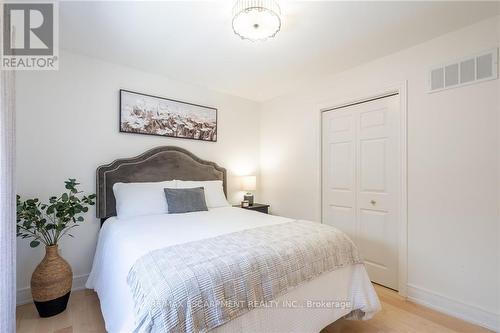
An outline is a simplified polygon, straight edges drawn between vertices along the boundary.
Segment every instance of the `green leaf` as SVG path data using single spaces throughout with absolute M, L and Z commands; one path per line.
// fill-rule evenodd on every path
M 30 242 L 30 247 L 33 248 L 37 247 L 40 243 L 39 241 L 35 240 L 34 240 Z
M 43 235 L 54 230 L 60 233 L 77 226 L 84 221 L 84 216 L 77 216 L 89 211 L 89 207 L 95 204 L 94 199 L 97 197 L 95 193 L 86 196 L 84 192 L 78 190 L 77 186 L 80 185 L 74 178 L 70 178 L 64 182 L 66 192 L 56 196 L 51 196 L 48 203 L 42 202 L 37 198 L 32 198 L 22 201 L 20 196 L 16 194 L 16 233 L 18 237 L 25 238 L 32 240 L 29 246 L 36 247 L 41 243 L 45 243 L 45 241 L 33 235 Z M 74 234 L 65 233 L 72 238 Z

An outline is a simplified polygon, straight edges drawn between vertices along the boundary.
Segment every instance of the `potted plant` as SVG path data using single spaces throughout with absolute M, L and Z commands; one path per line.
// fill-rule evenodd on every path
M 64 183 L 67 191 L 58 196 L 51 196 L 48 203 L 43 203 L 37 198 L 28 199 L 23 201 L 17 194 L 17 237 L 31 239 L 30 246 L 34 248 L 41 244 L 45 245 L 46 253 L 43 259 L 36 268 L 31 277 L 31 290 L 34 302 L 41 318 L 55 315 L 65 310 L 68 302 L 72 284 L 72 271 L 70 266 L 58 253 L 58 243 L 61 238 L 66 235 L 73 237 L 70 231 L 84 221 L 82 214 L 88 212 L 88 206 L 94 205 L 95 194 L 85 195 L 77 189 L 76 179 L 69 179 Z

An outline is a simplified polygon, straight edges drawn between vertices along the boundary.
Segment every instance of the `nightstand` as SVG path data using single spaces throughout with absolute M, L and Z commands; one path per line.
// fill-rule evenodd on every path
M 239 207 L 244 209 L 256 211 L 268 214 L 268 210 L 270 206 L 271 205 L 255 203 L 251 206 L 245 207 L 241 207 L 241 205 L 233 205 L 233 207 Z

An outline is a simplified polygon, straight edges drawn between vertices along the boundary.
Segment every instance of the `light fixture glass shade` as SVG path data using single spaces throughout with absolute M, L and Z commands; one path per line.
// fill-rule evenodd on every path
M 281 28 L 280 8 L 276 1 L 272 0 L 238 0 L 233 7 L 233 19 L 232 24 L 234 32 L 243 39 L 247 39 L 253 41 L 266 40 L 267 38 L 274 37 Z
M 256 176 L 243 176 L 245 177 L 241 177 L 241 190 L 248 191 L 252 191 L 256 190 Z

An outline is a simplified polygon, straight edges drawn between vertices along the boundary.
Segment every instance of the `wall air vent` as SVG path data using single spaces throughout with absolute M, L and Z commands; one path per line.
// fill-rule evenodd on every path
M 447 89 L 454 88 L 470 84 L 498 78 L 498 48 L 480 53 L 457 61 L 434 67 L 430 70 L 429 77 L 429 92 L 431 93 Z

